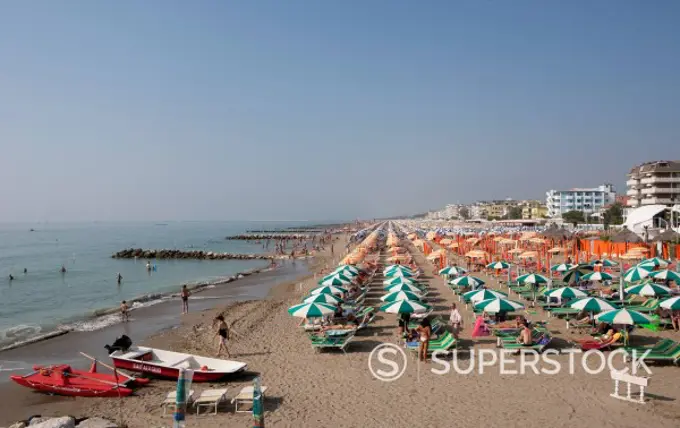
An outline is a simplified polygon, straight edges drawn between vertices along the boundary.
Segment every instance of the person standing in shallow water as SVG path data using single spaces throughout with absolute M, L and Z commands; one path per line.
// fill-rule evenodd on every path
M 182 313 L 187 315 L 188 311 L 188 299 L 190 295 L 190 293 L 186 285 L 183 285 L 181 292 L 182 306 Z

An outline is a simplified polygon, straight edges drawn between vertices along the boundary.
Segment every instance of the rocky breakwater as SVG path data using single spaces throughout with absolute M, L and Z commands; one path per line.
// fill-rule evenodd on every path
M 211 260 L 270 260 L 276 257 L 272 255 L 266 254 L 242 254 L 224 253 L 200 250 L 188 251 L 169 249 L 151 249 L 132 248 L 119 251 L 112 255 L 112 258 L 127 259 L 141 258 L 142 259 L 188 259 Z
M 311 239 L 315 236 L 311 234 L 287 234 L 281 233 L 279 234 L 274 233 L 270 234 L 244 234 L 228 236 L 224 239 L 229 240 L 306 240 Z

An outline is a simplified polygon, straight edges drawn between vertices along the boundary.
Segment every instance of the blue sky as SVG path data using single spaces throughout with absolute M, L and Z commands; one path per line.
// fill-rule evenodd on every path
M 0 4 L 0 221 L 209 219 L 298 220 L 342 219 L 414 213 L 453 202 L 497 198 L 544 198 L 546 189 L 615 183 L 621 191 L 628 169 L 639 162 L 680 156 L 680 2 L 668 0 L 644 1 L 357 1 L 61 1 L 40 1 Z

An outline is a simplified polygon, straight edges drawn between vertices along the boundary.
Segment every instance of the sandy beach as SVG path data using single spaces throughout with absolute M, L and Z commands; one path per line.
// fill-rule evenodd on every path
M 607 372 L 592 376 L 577 367 L 573 375 L 566 372 L 550 376 L 542 374 L 501 375 L 495 366 L 482 373 L 437 375 L 430 371 L 442 367 L 433 362 L 420 363 L 409 354 L 404 375 L 391 383 L 376 380 L 369 369 L 369 355 L 378 344 L 398 342 L 395 314 L 378 313 L 374 324 L 357 335 L 345 353 L 332 351 L 314 352 L 305 333 L 298 326 L 299 321 L 285 311 L 316 285 L 319 275 L 338 262 L 338 253 L 348 239 L 343 235 L 335 244 L 335 257 L 327 250 L 309 263 L 313 274 L 277 285 L 266 299 L 236 302 L 219 308 L 195 312 L 183 317 L 181 326 L 149 338 L 143 343 L 155 347 L 210 356 L 215 352 L 215 334 L 211 326 L 214 316 L 221 312 L 240 336 L 229 343 L 233 359 L 248 363 L 249 374 L 215 384 L 195 384 L 191 387 L 198 392 L 208 388 L 228 388 L 228 397 L 232 397 L 244 386 L 251 385 L 253 376 L 260 375 L 267 390 L 265 404 L 266 424 L 273 426 L 334 426 L 339 427 L 436 426 L 521 424 L 525 426 L 632 426 L 677 427 L 680 420 L 680 407 L 677 403 L 678 368 L 673 366 L 651 366 L 653 373 L 648 393 L 651 399 L 645 406 L 612 399 L 613 383 Z M 136 395 L 122 400 L 114 399 L 57 398 L 31 393 L 14 385 L 2 389 L 3 410 L 0 425 L 34 414 L 102 416 L 114 420 L 121 420 L 130 427 L 166 427 L 172 425 L 172 416 L 162 416 L 160 404 L 168 391 L 174 390 L 175 382 L 155 380 L 150 386 L 139 389 Z M 435 313 L 447 317 L 448 306 L 457 300 L 441 277 L 432 275 L 434 269 L 421 252 L 409 243 L 407 247 L 425 273 L 423 280 L 429 284 L 428 300 L 434 305 Z M 233 405 L 227 403 L 217 415 L 188 415 L 187 426 L 214 427 L 243 427 L 253 424 L 250 413 L 234 413 Z M 461 312 L 465 321 L 459 349 L 495 349 L 495 338 L 470 339 L 472 312 L 462 305 Z M 552 317 L 548 322 L 549 330 L 560 339 L 554 347 L 565 347 L 574 336 L 567 332 L 563 321 Z M 382 276 L 376 275 L 366 304 L 377 306 L 382 292 Z M 490 288 L 500 289 L 501 285 L 495 278 L 477 272 Z M 533 320 L 549 320 L 542 310 L 537 309 Z M 650 337 L 672 337 L 672 332 L 646 333 Z M 556 359 L 566 365 L 569 357 L 560 354 Z M 467 367 L 470 361 L 461 361 L 460 366 Z

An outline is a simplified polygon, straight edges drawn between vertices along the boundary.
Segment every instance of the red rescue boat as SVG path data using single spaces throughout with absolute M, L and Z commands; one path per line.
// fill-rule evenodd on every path
M 40 391 L 60 395 L 90 397 L 115 397 L 132 395 L 133 391 L 129 386 L 133 384 L 142 384 L 147 383 L 148 379 L 141 379 L 130 377 L 121 373 L 113 374 L 97 373 L 95 361 L 89 371 L 75 370 L 68 365 L 34 366 L 34 372 L 24 376 L 14 375 L 10 377 L 17 384 Z

